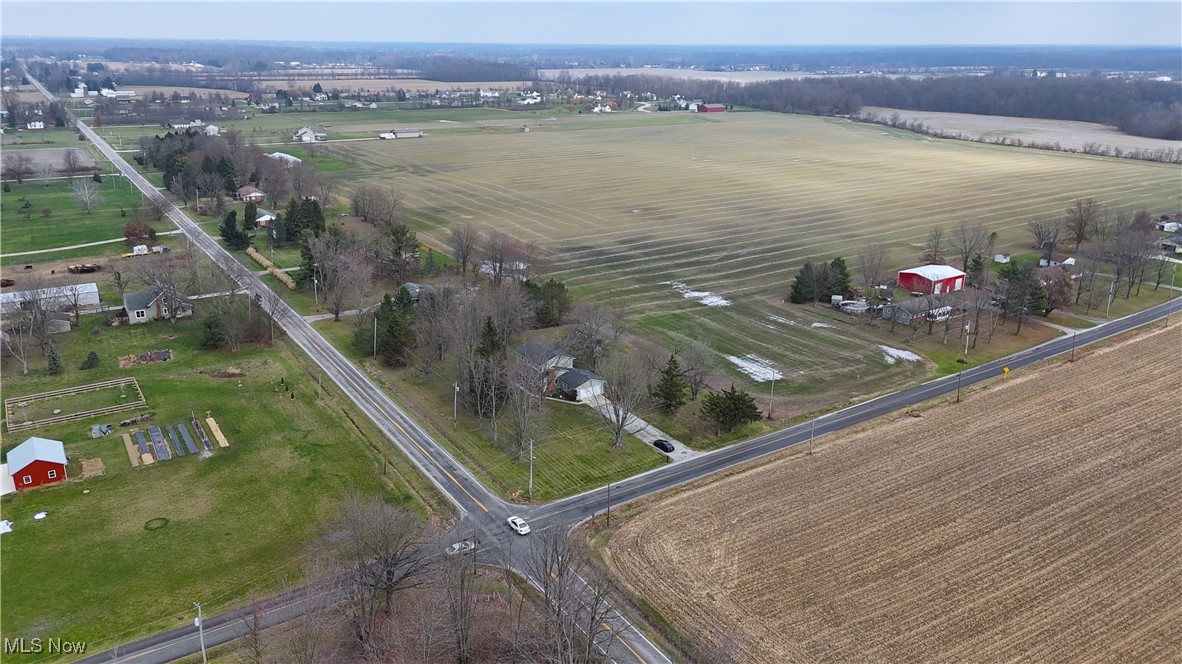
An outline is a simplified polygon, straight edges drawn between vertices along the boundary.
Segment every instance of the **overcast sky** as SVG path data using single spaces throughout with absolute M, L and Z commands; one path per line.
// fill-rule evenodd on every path
M 312 2 L 73 2 L 1 0 L 2 35 L 13 36 L 74 36 L 139 38 L 334 41 L 572 44 L 958 45 L 1082 44 L 1093 45 L 1157 45 L 1182 47 L 1182 3 L 1178 2 L 781 2 L 777 3 L 601 2 L 438 2 L 422 3 L 380 2 L 344 3 Z

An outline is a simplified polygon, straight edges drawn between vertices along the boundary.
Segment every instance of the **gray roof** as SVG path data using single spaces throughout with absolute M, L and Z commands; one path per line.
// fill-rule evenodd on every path
M 516 349 L 516 354 L 524 359 L 537 364 L 542 364 L 555 358 L 567 355 L 550 344 L 531 340 L 524 343 Z
M 124 306 L 128 312 L 147 309 L 151 304 L 159 295 L 159 289 L 152 288 L 145 291 L 128 292 L 124 294 L 123 300 Z
M 580 386 L 590 381 L 595 380 L 603 381 L 603 378 L 591 372 L 579 369 L 572 369 L 565 372 L 558 377 L 556 382 L 570 389 L 576 389 Z
M 22 470 L 35 461 L 41 460 L 65 465 L 67 461 L 62 442 L 38 437 L 31 437 L 8 452 L 7 461 L 10 473 L 15 474 Z

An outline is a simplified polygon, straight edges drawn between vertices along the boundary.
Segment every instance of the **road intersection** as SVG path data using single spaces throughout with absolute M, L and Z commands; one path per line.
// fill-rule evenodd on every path
M 510 513 L 526 518 L 535 532 L 552 529 L 568 530 L 601 512 L 808 442 L 814 438 L 908 408 L 924 401 L 982 381 L 1000 380 L 1005 367 L 1013 371 L 1160 319 L 1179 309 L 1180 298 L 1105 324 L 1053 340 L 1019 353 L 848 407 L 773 433 L 659 468 L 613 484 L 541 506 L 510 505 L 490 492 L 409 417 L 391 398 L 313 329 L 310 323 L 275 296 L 252 271 L 241 264 L 182 211 L 165 199 L 158 190 L 83 122 L 72 118 L 78 129 L 141 191 L 165 204 L 169 219 L 247 293 L 273 299 L 274 320 L 334 384 L 456 505 L 462 518 L 457 532 L 478 534 L 481 561 L 507 565 L 538 586 L 540 580 L 532 577 L 528 546 L 512 545 L 518 538 L 505 524 Z M 166 662 L 198 651 L 196 629 L 186 625 L 80 661 Z M 619 613 L 611 610 L 605 620 L 606 626 L 616 637 L 608 647 L 609 658 L 618 662 L 663 663 L 671 660 Z M 206 619 L 206 644 L 214 645 L 238 638 L 245 630 L 241 610 Z M 307 595 L 293 593 L 272 598 L 264 607 L 263 624 L 277 624 L 303 613 Z M 51 101 L 54 97 L 37 81 L 29 80 Z

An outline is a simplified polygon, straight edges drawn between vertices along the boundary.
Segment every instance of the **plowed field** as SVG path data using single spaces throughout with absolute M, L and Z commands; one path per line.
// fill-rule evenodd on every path
M 1176 326 L 970 395 L 962 404 L 948 404 L 831 442 L 813 455 L 784 459 L 666 499 L 627 522 L 611 540 L 607 559 L 627 583 L 689 634 L 733 634 L 743 662 L 1182 662 L 1182 444 L 1176 408 L 1181 391 L 1174 359 L 1182 345 L 1182 328 Z

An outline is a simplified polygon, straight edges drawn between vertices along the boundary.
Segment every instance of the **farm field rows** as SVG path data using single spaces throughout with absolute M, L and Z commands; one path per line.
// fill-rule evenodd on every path
M 565 281 L 579 297 L 599 299 L 625 309 L 639 326 L 664 330 L 667 335 L 700 336 L 725 355 L 756 355 L 775 364 L 787 376 L 804 374 L 827 390 L 881 377 L 887 368 L 873 343 L 844 329 L 815 328 L 812 312 L 778 305 L 803 261 L 843 255 L 856 270 L 856 253 L 872 242 L 889 247 L 891 268 L 914 265 L 929 229 L 965 220 L 982 223 L 999 234 L 998 249 L 1026 248 L 1026 224 L 1032 216 L 1059 214 L 1078 197 L 1092 197 L 1105 205 L 1173 211 L 1182 205 L 1176 166 L 936 140 L 841 120 L 766 113 L 730 113 L 708 118 L 693 114 L 653 113 L 564 117 L 530 123 L 530 133 L 512 131 L 514 124 L 437 134 L 421 140 L 333 144 L 328 152 L 354 166 L 335 175 L 344 194 L 365 183 L 392 187 L 401 194 L 417 232 L 437 246 L 445 246 L 447 225 L 460 221 L 501 229 L 548 251 L 552 276 Z M 679 283 L 692 292 L 708 292 L 729 300 L 730 306 L 708 307 L 674 289 Z
M 1182 654 L 1182 512 L 1182 451 L 1173 421 L 1151 411 L 1162 395 L 1177 393 L 1176 372 L 1161 358 L 1173 356 L 1182 341 L 1182 327 L 1175 324 L 1003 383 L 970 394 L 964 403 L 936 405 L 917 417 L 880 422 L 842 438 L 822 439 L 815 455 L 799 454 L 695 488 L 638 509 L 612 536 L 604 553 L 611 568 L 683 631 L 718 640 L 728 634 L 741 662 L 885 661 L 1177 661 Z

